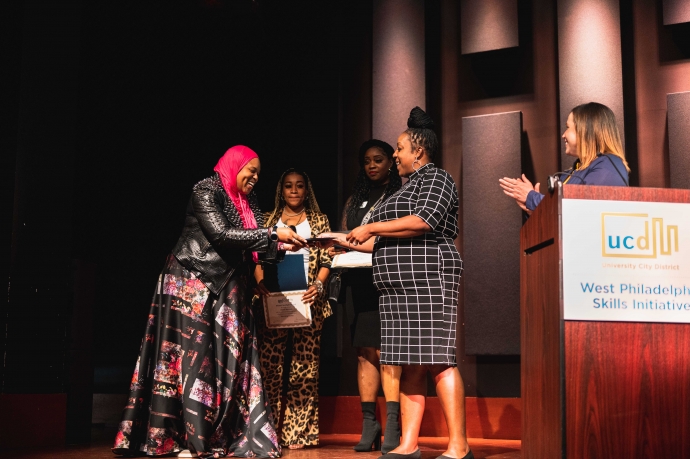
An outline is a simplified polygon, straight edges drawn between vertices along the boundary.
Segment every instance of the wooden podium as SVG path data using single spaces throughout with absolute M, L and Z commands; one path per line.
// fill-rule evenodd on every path
M 562 221 L 564 201 L 570 199 L 683 203 L 690 203 L 690 190 L 559 185 L 558 189 L 545 197 L 521 230 L 521 379 L 522 411 L 522 459 L 585 458 L 690 458 L 690 323 L 662 323 L 564 320 L 563 291 Z

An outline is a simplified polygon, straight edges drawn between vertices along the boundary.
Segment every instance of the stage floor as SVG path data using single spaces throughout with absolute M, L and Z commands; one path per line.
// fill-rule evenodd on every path
M 321 446 L 302 450 L 292 450 L 284 449 L 283 457 L 293 459 L 306 459 L 377 458 L 381 452 L 357 453 L 352 450 L 352 446 L 359 440 L 359 435 L 321 435 Z M 25 450 L 5 451 L 0 451 L 0 457 L 16 459 L 113 459 L 117 457 L 110 452 L 110 441 L 104 438 L 97 438 L 92 445 L 68 447 L 29 451 Z M 474 454 L 475 458 L 502 459 L 517 459 L 521 457 L 519 440 L 496 440 L 470 439 L 470 445 Z M 423 459 L 433 459 L 443 452 L 447 442 L 447 438 L 423 437 L 420 441 Z

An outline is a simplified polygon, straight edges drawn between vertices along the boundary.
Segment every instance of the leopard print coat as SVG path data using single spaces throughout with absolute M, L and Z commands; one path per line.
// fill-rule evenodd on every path
M 319 443 L 318 389 L 320 345 L 321 333 L 324 320 L 333 313 L 325 292 L 312 305 L 312 326 L 289 329 L 269 329 L 264 326 L 261 332 L 261 363 L 265 390 L 271 409 L 275 425 L 278 426 L 282 406 L 281 394 L 285 399 L 283 423 L 279 426 L 282 445 L 296 445 L 313 446 Z M 310 283 L 316 279 L 320 268 L 330 267 L 331 259 L 324 249 L 310 248 L 308 279 Z M 331 231 L 327 217 L 323 213 L 307 212 L 307 217 L 311 230 L 311 237 L 315 237 L 324 232 Z M 288 384 L 286 392 L 282 394 L 283 382 L 284 356 L 288 345 L 292 346 L 291 359 L 289 367 Z M 266 226 L 274 226 L 276 219 L 268 221 Z M 291 333 L 292 340 L 288 339 Z
M 309 251 L 308 283 L 310 284 L 316 280 L 320 269 L 324 267 L 330 268 L 332 259 L 328 254 L 326 249 L 322 249 L 311 247 Z M 325 214 L 318 212 L 314 212 L 307 210 L 306 215 L 311 231 L 311 237 L 316 237 L 325 232 L 330 232 L 331 230 L 328 218 Z M 312 316 L 321 315 L 324 319 L 330 317 L 333 313 L 331 306 L 327 299 L 327 294 L 325 291 L 324 294 L 319 296 L 312 306 Z M 276 212 L 276 217 L 269 221 L 268 220 L 271 214 L 270 212 L 265 214 L 265 227 L 271 227 L 275 225 L 280 217 L 281 212 Z M 327 283 L 325 283 L 323 288 L 327 288 Z

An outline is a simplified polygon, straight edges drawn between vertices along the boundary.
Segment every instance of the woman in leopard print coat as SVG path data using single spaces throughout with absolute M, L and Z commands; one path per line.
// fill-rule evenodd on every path
M 296 254 L 304 257 L 305 272 L 309 287 L 303 298 L 312 308 L 312 322 L 310 326 L 287 329 L 270 329 L 263 326 L 261 336 L 261 362 L 266 392 L 276 423 L 280 418 L 284 355 L 291 334 L 291 357 L 288 388 L 285 394 L 286 404 L 283 424 L 281 428 L 281 443 L 293 450 L 319 444 L 318 398 L 319 361 L 321 333 L 324 320 L 332 314 L 324 289 L 330 270 L 331 258 L 325 249 L 313 247 L 304 249 Z M 266 216 L 266 227 L 293 227 L 302 238 L 313 237 L 331 230 L 326 214 L 321 213 L 306 173 L 290 168 L 282 175 L 277 187 L 274 210 Z M 255 272 L 259 294 L 269 293 L 263 284 L 264 270 L 258 266 Z

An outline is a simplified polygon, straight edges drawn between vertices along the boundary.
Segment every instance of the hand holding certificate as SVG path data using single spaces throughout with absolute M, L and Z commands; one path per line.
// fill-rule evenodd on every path
M 337 238 L 333 237 L 323 236 L 319 236 L 317 237 L 312 238 L 308 238 L 306 239 L 308 247 L 327 247 L 329 242 L 333 241 Z
M 373 248 L 375 237 L 372 236 L 363 243 L 358 242 L 357 239 L 352 238 L 353 231 L 322 233 L 320 237 L 324 239 L 325 242 L 319 243 L 321 248 L 330 248 L 329 254 L 333 255 L 347 251 L 354 251 L 371 254 L 373 252 Z M 363 227 L 358 227 L 358 229 Z
M 267 328 L 284 328 L 305 327 L 310 325 L 312 320 L 310 305 L 302 301 L 302 297 L 305 291 L 276 292 L 263 296 L 263 302 Z
M 304 270 L 303 259 L 302 255 L 288 255 L 282 262 L 274 266 L 267 267 L 263 284 L 270 293 L 262 295 L 267 328 L 288 328 L 309 326 L 312 320 L 310 302 L 303 300 L 308 289 Z

